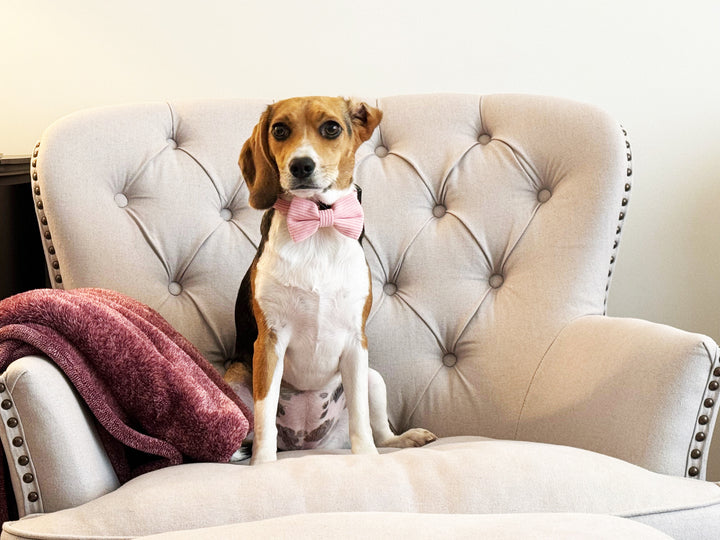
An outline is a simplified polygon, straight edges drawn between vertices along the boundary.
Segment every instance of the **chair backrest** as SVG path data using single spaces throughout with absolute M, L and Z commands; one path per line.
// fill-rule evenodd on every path
M 583 315 L 603 314 L 630 186 L 626 142 L 619 124 L 597 108 L 562 99 L 515 95 L 423 95 L 377 99 L 385 117 L 371 139 L 358 149 L 355 180 L 362 188 L 366 221 L 365 252 L 373 275 L 373 307 L 367 324 L 371 364 L 386 377 L 391 420 L 398 429 L 419 424 L 441 435 L 476 434 L 513 438 L 526 390 L 546 350 L 566 323 Z M 247 206 L 247 192 L 236 159 L 267 101 L 232 100 L 132 105 L 83 111 L 60 120 L 47 129 L 35 150 L 33 190 L 53 284 L 59 287 L 105 287 L 126 293 L 158 310 L 221 370 L 235 342 L 233 312 L 237 288 L 258 246 L 261 213 Z

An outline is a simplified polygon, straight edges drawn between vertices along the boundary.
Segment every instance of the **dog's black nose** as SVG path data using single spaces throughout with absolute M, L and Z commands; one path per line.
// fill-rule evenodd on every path
M 296 158 L 291 161 L 289 167 L 291 173 L 293 177 L 302 179 L 307 178 L 314 172 L 315 168 L 315 163 L 312 158 L 308 157 L 299 157 L 301 158 Z

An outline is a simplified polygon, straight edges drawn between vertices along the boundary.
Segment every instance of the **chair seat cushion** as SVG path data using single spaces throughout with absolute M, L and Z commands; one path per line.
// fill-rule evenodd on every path
M 535 540 L 575 540 L 579 538 L 586 540 L 640 540 L 659 540 L 672 538 L 655 529 L 627 519 L 604 515 L 582 514 L 499 514 L 491 515 L 469 514 L 437 514 L 357 512 L 353 513 L 335 513 L 303 514 L 223 526 L 166 533 L 144 537 L 143 540 L 212 540 L 236 538 L 291 538 L 295 540 L 325 538 L 364 540 L 368 538 L 394 540 L 398 538 L 429 539 L 445 538 L 466 539 L 491 538 L 495 540 L 515 540 L 521 538 L 531 538 Z
M 90 538 L 142 536 L 164 532 L 218 526 L 298 514 L 337 512 L 399 512 L 441 514 L 573 513 L 608 514 L 643 522 L 677 538 L 701 538 L 712 533 L 720 518 L 720 488 L 717 484 L 657 474 L 608 456 L 564 446 L 468 437 L 445 438 L 422 448 L 398 450 L 383 449 L 380 456 L 353 456 L 344 451 L 305 451 L 281 453 L 278 462 L 256 466 L 209 463 L 184 464 L 144 474 L 104 496 L 73 509 L 31 517 L 4 525 L 5 538 L 40 538 L 54 534 Z

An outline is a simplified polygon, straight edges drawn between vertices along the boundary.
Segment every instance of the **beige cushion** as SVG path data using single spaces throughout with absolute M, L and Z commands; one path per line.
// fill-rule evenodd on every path
M 607 456 L 563 446 L 472 438 L 449 438 L 420 449 L 386 450 L 382 456 L 352 456 L 341 450 L 325 456 L 312 451 L 282 453 L 280 462 L 255 467 L 217 464 L 191 464 L 159 470 L 134 479 L 113 492 L 74 509 L 28 518 L 6 526 L 6 531 L 20 537 L 47 537 L 52 534 L 98 538 L 113 536 L 140 536 L 167 531 L 201 528 L 305 513 L 370 511 L 387 512 L 480 514 L 535 513 L 601 513 L 641 520 L 677 538 L 687 538 L 688 522 L 710 531 L 720 515 L 720 488 L 714 484 L 656 474 Z
M 610 516 L 583 514 L 511 514 L 481 515 L 465 514 L 461 515 L 360 512 L 356 513 L 303 514 L 240 524 L 168 533 L 143 537 L 147 540 L 212 540 L 236 538 L 315 539 L 319 538 L 393 540 L 400 538 L 425 539 L 467 539 L 490 538 L 494 540 L 514 540 L 528 538 L 539 540 L 576 540 L 580 538 L 587 540 L 647 540 L 672 538 L 656 530 L 633 521 Z

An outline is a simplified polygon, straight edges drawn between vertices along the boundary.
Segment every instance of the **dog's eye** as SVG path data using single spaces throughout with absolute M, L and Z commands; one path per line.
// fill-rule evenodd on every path
M 275 139 L 279 141 L 283 141 L 289 138 L 291 131 L 289 127 L 285 124 L 281 123 L 277 123 L 272 126 L 271 131 L 272 135 Z
M 321 135 L 325 138 L 330 139 L 334 139 L 338 137 L 342 132 L 342 128 L 337 122 L 333 121 L 328 121 L 321 125 L 319 130 Z

